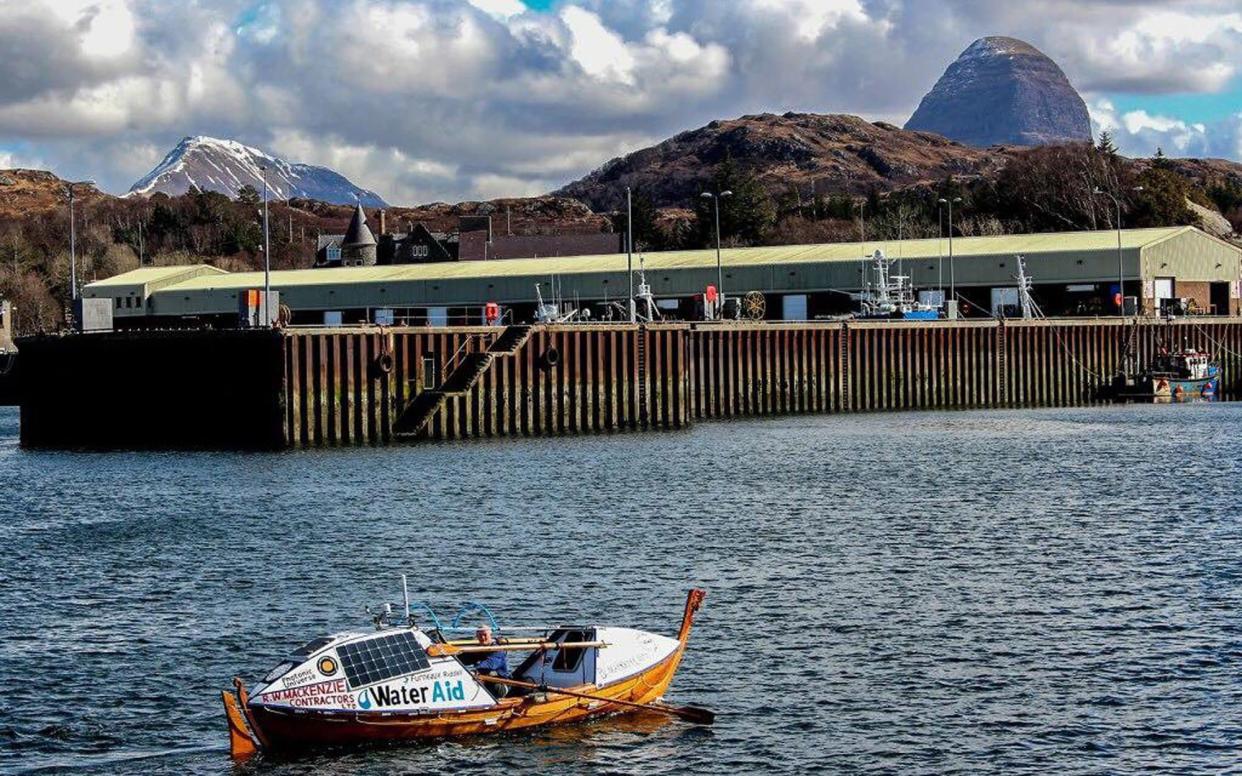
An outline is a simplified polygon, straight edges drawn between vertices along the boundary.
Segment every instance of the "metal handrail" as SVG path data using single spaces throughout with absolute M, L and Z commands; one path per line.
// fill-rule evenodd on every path
M 476 337 L 481 338 L 486 335 L 475 333 L 471 333 L 466 335 L 465 339 L 455 352 L 446 360 L 442 363 L 445 365 L 455 362 L 457 358 L 462 352 Z

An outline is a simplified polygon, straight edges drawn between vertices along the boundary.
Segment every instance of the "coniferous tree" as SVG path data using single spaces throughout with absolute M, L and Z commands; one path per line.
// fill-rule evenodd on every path
M 754 175 L 741 169 L 731 157 L 727 156 L 717 168 L 711 183 L 705 190 L 713 194 L 732 193 L 720 198 L 720 231 L 722 243 L 753 245 L 761 244 L 776 222 L 775 206 L 765 189 Z M 700 246 L 713 246 L 715 239 L 715 204 L 711 198 L 698 197 L 695 204 L 695 222 Z
M 1097 144 L 1097 149 L 1103 154 L 1109 157 L 1115 157 L 1118 151 L 1111 132 L 1104 130 L 1101 134 Z
M 254 205 L 260 203 L 260 197 L 256 188 L 249 184 L 245 184 L 238 189 L 237 198 L 238 203 Z
M 665 250 L 668 241 L 659 228 L 657 220 L 658 212 L 651 197 L 646 190 L 640 189 L 631 193 L 631 208 L 633 215 L 633 237 L 636 250 L 640 248 L 655 250 Z M 628 225 L 626 209 L 622 209 L 614 219 L 614 229 L 623 236 L 628 235 Z

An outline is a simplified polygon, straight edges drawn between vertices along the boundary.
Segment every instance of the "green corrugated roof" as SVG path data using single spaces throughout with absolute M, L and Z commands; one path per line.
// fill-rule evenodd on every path
M 626 271 L 625 254 L 587 256 L 311 269 L 275 271 L 271 273 L 271 284 L 282 288 L 359 283 L 524 277 L 546 277 L 561 274 Z M 892 258 L 934 258 L 948 253 L 948 240 L 924 239 L 899 241 L 868 241 L 863 248 L 858 242 L 827 244 L 724 249 L 721 263 L 729 267 L 807 262 L 854 261 L 879 249 Z M 1095 231 L 984 237 L 954 238 L 953 253 L 957 257 L 1116 250 L 1117 231 Z M 716 256 L 714 249 L 645 253 L 645 267 L 651 271 L 715 267 Z M 263 272 L 223 273 L 217 271 L 175 283 L 176 290 L 195 290 L 260 287 L 263 283 Z M 1141 248 L 1194 229 L 1190 227 L 1122 230 L 1123 249 Z M 133 284 L 136 273 L 176 270 L 176 268 L 146 268 L 121 275 L 91 286 Z
M 191 277 L 228 275 L 227 271 L 208 265 L 194 265 L 160 266 L 144 267 L 88 284 L 85 288 L 94 289 L 123 286 L 136 286 L 167 281 L 174 281 L 181 276 Z

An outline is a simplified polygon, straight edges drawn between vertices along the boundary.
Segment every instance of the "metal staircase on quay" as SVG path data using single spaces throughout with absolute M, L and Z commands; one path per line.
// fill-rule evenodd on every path
M 499 358 L 511 358 L 521 351 L 530 338 L 532 326 L 526 325 L 509 325 L 502 334 L 491 343 L 486 351 L 472 352 L 465 354 L 439 387 L 421 391 L 409 401 L 401 411 L 393 425 L 393 434 L 397 439 L 406 440 L 417 438 L 449 399 L 468 395 L 482 377 Z

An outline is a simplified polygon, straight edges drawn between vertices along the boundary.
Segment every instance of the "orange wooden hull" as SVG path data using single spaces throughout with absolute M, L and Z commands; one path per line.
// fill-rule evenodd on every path
M 549 693 L 501 700 L 497 706 L 485 709 L 430 715 L 401 715 L 355 712 L 282 711 L 264 707 L 253 707 L 249 710 L 253 725 L 263 732 L 267 747 L 274 750 L 304 749 L 313 747 L 465 736 L 576 722 L 592 717 L 631 711 L 628 707 Z M 651 703 L 664 695 L 676 671 L 684 647 L 661 663 L 634 677 L 601 689 L 589 685 L 571 689 L 631 702 Z
M 331 746 L 398 742 L 464 736 L 572 723 L 595 717 L 624 713 L 634 709 L 617 704 L 560 695 L 550 692 L 503 699 L 494 707 L 456 712 L 416 715 L 352 711 L 287 710 L 250 704 L 238 680 L 236 705 L 227 697 L 225 703 L 234 740 L 247 735 L 257 746 L 248 751 L 234 742 L 234 756 L 245 756 L 258 747 L 281 752 Z M 662 661 L 633 676 L 601 688 L 588 685 L 566 689 L 622 701 L 650 704 L 663 696 L 673 680 L 685 651 L 693 617 L 703 599 L 703 592 L 695 590 L 688 599 L 677 649 Z

